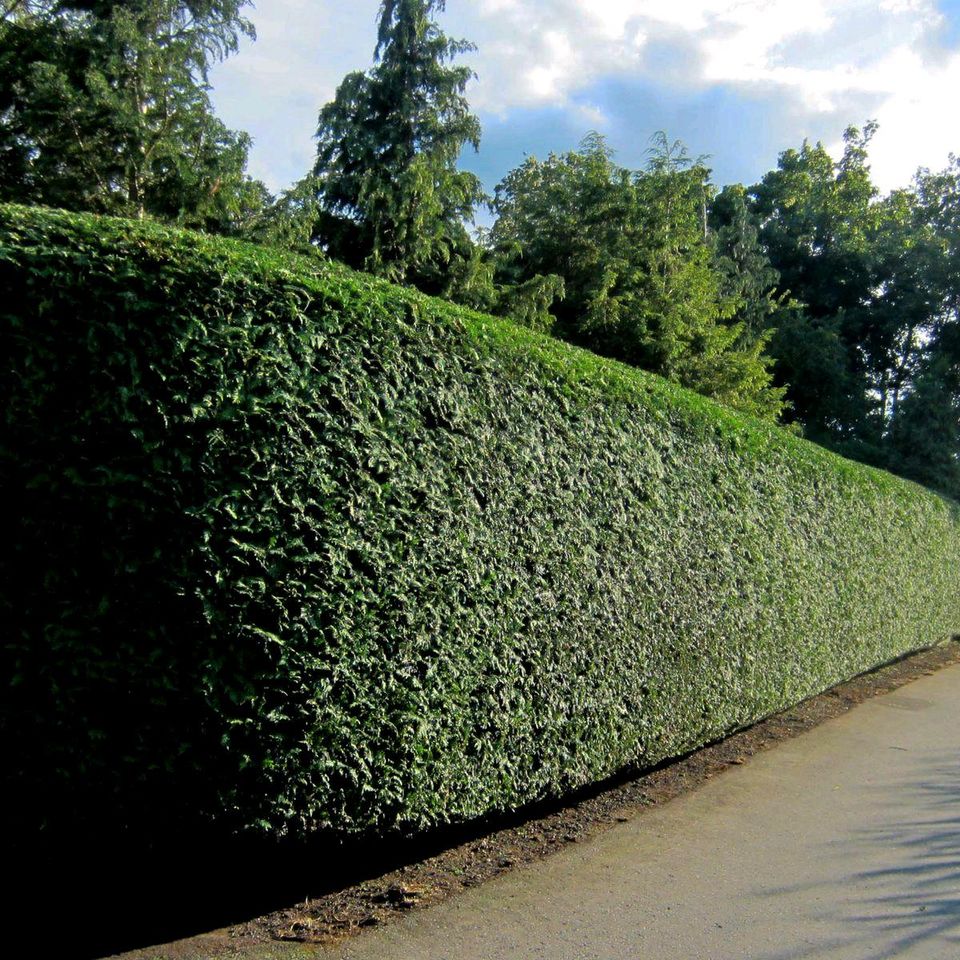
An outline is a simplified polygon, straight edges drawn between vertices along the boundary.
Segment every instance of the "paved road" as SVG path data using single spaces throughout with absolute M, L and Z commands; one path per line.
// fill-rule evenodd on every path
M 527 866 L 392 926 L 370 932 L 328 954 L 346 960 L 702 960 L 960 960 L 960 666 L 954 666 L 864 704 L 715 778 L 697 791 L 536 864 Z

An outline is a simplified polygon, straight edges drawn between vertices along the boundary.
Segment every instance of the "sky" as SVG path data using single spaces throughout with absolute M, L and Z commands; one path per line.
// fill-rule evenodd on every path
M 652 135 L 659 131 L 684 142 L 692 155 L 706 157 L 716 183 L 754 183 L 776 164 L 779 153 L 810 139 L 840 153 L 844 128 L 874 120 L 880 123 L 870 153 L 875 182 L 885 191 L 908 184 L 918 167 L 943 168 L 951 152 L 960 153 L 960 0 L 449 0 L 439 22 L 449 36 L 471 40 L 478 49 L 461 59 L 477 73 L 466 94 L 485 131 L 479 152 L 465 151 L 461 166 L 477 173 L 489 191 L 527 156 L 572 150 L 590 130 L 605 134 L 624 167 L 643 167 Z M 317 115 L 346 73 L 371 66 L 379 0 L 260 0 L 248 10 L 259 37 L 211 71 L 212 96 L 221 120 L 253 136 L 250 171 L 276 192 L 294 183 L 312 166 Z

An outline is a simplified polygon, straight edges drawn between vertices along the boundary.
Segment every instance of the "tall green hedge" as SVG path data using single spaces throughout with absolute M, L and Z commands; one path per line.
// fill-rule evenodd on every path
M 324 263 L 145 224 L 8 206 L 0 208 L 0 475 L 6 516 L 0 572 L 5 690 L 2 707 L 4 793 L 25 828 L 96 817 L 113 826 L 195 810 L 231 826 L 280 833 L 416 829 L 502 811 L 686 751 L 888 659 L 960 631 L 960 507 L 906 481 L 837 458 L 774 427 L 752 422 L 665 382 L 518 328 Z

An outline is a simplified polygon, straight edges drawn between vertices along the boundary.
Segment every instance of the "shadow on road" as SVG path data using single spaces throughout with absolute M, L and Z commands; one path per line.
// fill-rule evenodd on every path
M 415 835 L 367 839 L 320 837 L 311 841 L 283 842 L 217 836 L 208 829 L 146 840 L 128 839 L 125 843 L 93 838 L 40 855 L 34 845 L 27 845 L 18 853 L 0 852 L 6 875 L 13 878 L 14 890 L 6 902 L 14 922 L 5 942 L 24 945 L 20 956 L 44 955 L 85 960 L 185 938 L 244 922 L 366 881 L 534 818 L 545 817 L 637 778 L 638 770 L 627 770 L 561 798 L 531 804 L 514 812 Z M 668 760 L 647 770 L 650 774 L 680 761 Z
M 16 862 L 6 861 L 4 873 L 14 881 L 14 891 L 7 904 L 13 925 L 8 932 L 23 948 L 16 956 L 53 956 L 84 960 L 191 936 L 241 922 L 379 875 L 458 838 L 447 834 L 426 840 L 397 839 L 363 843 L 326 840 L 309 843 L 258 842 L 200 834 L 167 838 L 149 845 L 131 840 L 121 847 L 94 841 L 39 858 L 20 855 Z
M 917 956 L 948 960 L 960 956 L 960 761 L 955 755 L 945 755 L 936 759 L 931 776 L 929 764 L 924 773 L 899 784 L 879 783 L 872 786 L 888 825 L 864 830 L 849 838 L 838 838 L 822 851 L 825 875 L 831 877 L 820 884 L 806 884 L 763 891 L 774 910 L 779 896 L 801 893 L 815 896 L 818 908 L 807 917 L 812 945 L 796 945 L 757 960 L 792 960 L 830 956 L 884 960 Z M 847 931 L 842 938 L 815 936 L 819 924 L 831 929 L 839 926 Z M 850 863 L 870 865 L 850 873 Z

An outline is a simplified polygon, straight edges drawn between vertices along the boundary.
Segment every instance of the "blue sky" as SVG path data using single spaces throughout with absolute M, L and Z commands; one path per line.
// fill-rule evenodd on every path
M 943 167 L 950 152 L 960 153 L 960 0 L 449 0 L 440 21 L 449 35 L 473 40 L 479 49 L 468 58 L 477 75 L 467 94 L 485 129 L 480 153 L 464 155 L 463 165 L 479 173 L 489 190 L 526 156 L 573 149 L 590 129 L 606 134 L 624 166 L 642 167 L 651 135 L 660 129 L 685 142 L 693 155 L 708 155 L 716 183 L 753 182 L 776 164 L 778 153 L 809 138 L 836 148 L 846 125 L 876 118 L 881 125 L 870 154 L 876 180 L 885 189 L 907 184 L 918 166 Z M 215 105 L 225 122 L 254 136 L 251 170 L 276 191 L 290 185 L 311 167 L 317 113 L 347 71 L 366 68 L 371 62 L 379 0 L 259 0 L 250 13 L 260 37 L 211 72 Z

